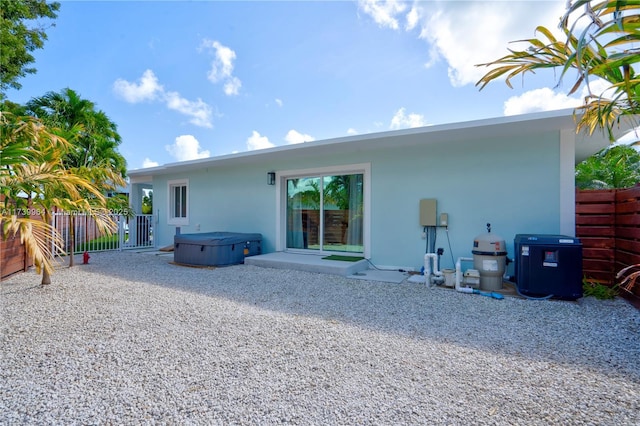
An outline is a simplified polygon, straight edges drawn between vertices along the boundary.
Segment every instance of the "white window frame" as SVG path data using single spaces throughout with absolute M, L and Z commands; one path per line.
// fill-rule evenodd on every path
M 286 182 L 288 178 L 305 177 L 311 176 L 332 174 L 336 175 L 341 174 L 363 174 L 363 205 L 364 209 L 363 232 L 363 256 L 368 259 L 371 255 L 371 163 L 356 164 L 293 170 L 287 170 L 276 172 L 276 204 L 277 208 L 276 215 L 276 251 L 282 251 L 286 250 Z M 296 251 L 290 249 L 288 251 Z
M 189 179 L 177 179 L 167 181 L 168 194 L 167 201 L 168 205 L 167 212 L 167 222 L 169 225 L 184 226 L 189 225 L 189 202 L 190 198 L 189 189 Z M 186 186 L 186 196 L 185 217 L 178 217 L 174 216 L 175 207 L 174 192 L 174 188 Z

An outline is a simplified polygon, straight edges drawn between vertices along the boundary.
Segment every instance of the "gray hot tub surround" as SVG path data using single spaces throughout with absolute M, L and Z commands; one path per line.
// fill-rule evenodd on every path
M 180 234 L 174 236 L 174 261 L 181 264 L 211 266 L 223 266 L 243 263 L 246 256 L 257 255 L 261 253 L 261 234 L 257 233 L 213 232 L 206 233 Z

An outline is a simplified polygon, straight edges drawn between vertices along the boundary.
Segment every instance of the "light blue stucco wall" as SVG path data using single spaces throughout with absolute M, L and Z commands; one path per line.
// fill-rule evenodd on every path
M 154 194 L 154 213 L 159 214 L 155 233 L 159 246 L 172 244 L 175 227 L 167 225 L 167 180 L 189 178 L 189 225 L 180 227 L 182 233 L 217 231 L 254 232 L 263 234 L 263 252 L 273 252 L 276 246 L 276 187 L 266 184 L 266 172 L 366 163 L 371 164 L 371 262 L 383 266 L 421 268 L 426 247 L 419 221 L 419 201 L 423 198 L 437 198 L 438 213 L 448 213 L 450 250 L 446 229 L 438 229 L 436 246 L 446 249 L 440 267 L 454 267 L 451 258 L 470 257 L 474 237 L 485 232 L 487 222 L 492 223 L 492 231 L 506 240 L 509 257 L 513 258 L 513 238 L 518 233 L 560 233 L 560 132 L 546 132 L 530 137 L 459 141 L 388 149 L 370 150 L 347 154 L 337 151 L 335 155 L 313 156 L 291 160 L 271 160 L 243 166 L 206 168 L 185 174 L 155 176 L 153 180 Z
M 446 249 L 440 267 L 452 267 L 451 250 L 454 258 L 471 256 L 474 237 L 486 232 L 486 223 L 492 223 L 492 232 L 505 239 L 511 257 L 513 258 L 513 239 L 516 233 L 559 233 L 559 140 L 557 136 L 550 134 L 535 139 L 476 141 L 459 142 L 453 145 L 442 144 L 425 147 L 416 147 L 392 153 L 378 153 L 372 157 L 372 237 L 374 244 L 371 256 L 391 265 L 421 265 L 426 246 L 418 216 L 420 198 L 436 198 L 439 213 L 449 213 L 448 241 L 446 229 L 440 228 L 437 232 L 436 246 Z
M 266 170 L 260 167 L 225 168 L 205 169 L 185 174 L 162 176 L 156 176 L 153 181 L 154 193 L 154 213 L 158 214 L 158 231 L 157 236 L 160 246 L 172 244 L 176 226 L 167 225 L 167 211 L 168 205 L 167 194 L 168 180 L 189 178 L 188 211 L 190 224 L 181 226 L 181 233 L 188 233 L 221 231 L 255 233 L 263 234 L 263 251 L 274 251 L 276 213 L 275 204 L 275 187 L 266 185 Z

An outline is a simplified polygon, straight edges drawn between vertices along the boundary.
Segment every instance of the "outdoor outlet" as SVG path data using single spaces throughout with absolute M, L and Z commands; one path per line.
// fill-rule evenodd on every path
M 200 231 L 200 224 L 196 224 L 195 229 L 196 231 Z
M 446 213 L 441 213 L 440 216 L 440 226 L 448 226 L 448 214 Z

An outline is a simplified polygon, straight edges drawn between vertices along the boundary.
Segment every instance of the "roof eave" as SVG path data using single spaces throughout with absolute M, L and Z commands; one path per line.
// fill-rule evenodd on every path
M 129 176 L 135 181 L 147 180 L 155 175 L 180 173 L 205 167 L 212 167 L 255 162 L 275 159 L 331 153 L 338 149 L 356 150 L 395 147 L 447 141 L 453 142 L 471 137 L 478 139 L 515 134 L 522 135 L 540 131 L 541 126 L 550 130 L 575 129 L 574 109 L 566 109 L 544 112 L 437 125 L 422 127 L 335 138 L 292 145 L 288 145 L 181 162 L 170 163 L 156 167 L 128 171 Z M 579 135 L 576 140 L 576 163 L 607 146 L 609 142 L 608 138 L 591 135 Z M 632 126 L 620 128 L 621 135 Z

